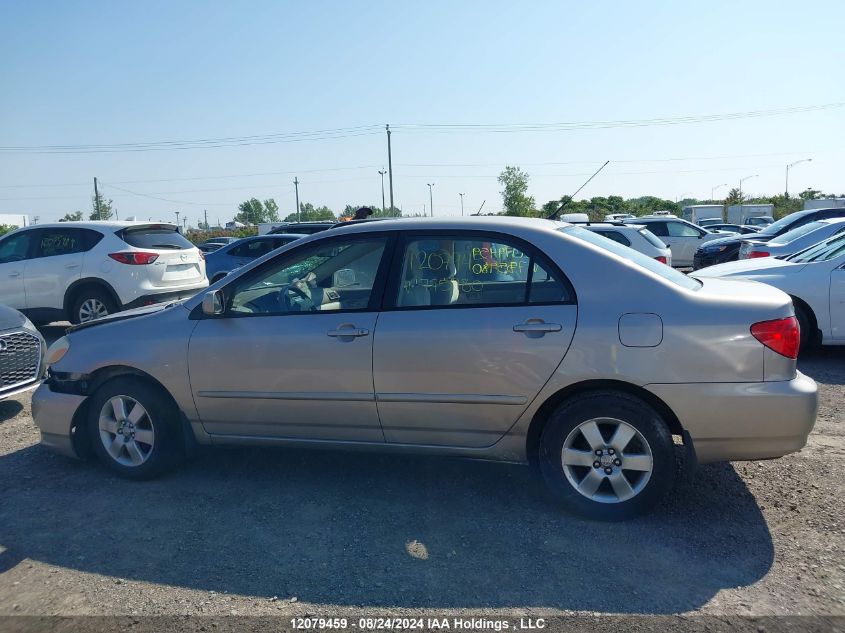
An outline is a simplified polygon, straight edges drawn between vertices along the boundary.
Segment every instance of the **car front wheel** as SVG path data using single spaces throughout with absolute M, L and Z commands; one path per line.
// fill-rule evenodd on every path
M 569 510 L 584 517 L 601 520 L 624 520 L 644 513 L 658 503 L 672 486 L 675 473 L 674 444 L 666 424 L 653 408 L 638 398 L 622 392 L 600 391 L 575 396 L 558 407 L 550 417 L 541 436 L 540 457 L 541 470 L 546 484 L 559 501 Z
M 91 443 L 100 460 L 110 469 L 121 476 L 134 479 L 148 479 L 159 475 L 176 464 L 182 453 L 178 435 L 179 416 L 177 408 L 169 397 L 161 389 L 141 380 L 130 377 L 119 377 L 105 383 L 95 393 L 90 404 L 88 425 Z

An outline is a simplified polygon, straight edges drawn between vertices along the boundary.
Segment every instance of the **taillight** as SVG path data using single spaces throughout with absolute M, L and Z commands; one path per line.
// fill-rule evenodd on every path
M 793 359 L 797 358 L 800 345 L 800 326 L 795 316 L 786 318 L 755 323 L 751 327 L 751 334 L 765 346 L 786 357 Z
M 150 264 L 156 261 L 159 255 L 156 253 L 137 251 L 132 251 L 128 252 L 122 252 L 110 253 L 109 257 L 121 263 L 131 265 L 143 265 Z
M 766 257 L 770 257 L 770 253 L 769 252 L 761 251 L 753 251 L 749 253 L 748 252 L 747 259 L 749 259 Z
M 656 256 L 654 259 L 661 263 L 666 264 L 668 264 L 667 258 L 664 256 Z
M 205 255 L 203 252 L 198 250 L 199 259 L 202 261 L 206 260 L 205 259 Z

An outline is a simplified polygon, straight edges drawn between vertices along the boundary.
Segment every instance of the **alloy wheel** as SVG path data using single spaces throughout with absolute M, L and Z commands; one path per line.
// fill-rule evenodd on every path
M 569 433 L 564 442 L 561 457 L 564 472 L 569 483 L 582 495 L 590 500 L 602 503 L 620 503 L 633 498 L 645 488 L 651 476 L 654 465 L 651 448 L 643 435 L 634 426 L 615 418 L 600 417 L 588 420 L 578 425 Z
M 133 398 L 123 395 L 116 395 L 108 400 L 102 407 L 99 417 L 99 433 L 101 441 L 109 456 L 116 462 L 124 466 L 137 467 L 146 462 L 152 453 L 155 442 L 155 430 L 151 419 L 145 408 Z
M 100 318 L 109 315 L 108 310 L 104 303 L 98 299 L 94 298 L 88 298 L 80 305 L 79 312 L 79 322 L 85 322 Z

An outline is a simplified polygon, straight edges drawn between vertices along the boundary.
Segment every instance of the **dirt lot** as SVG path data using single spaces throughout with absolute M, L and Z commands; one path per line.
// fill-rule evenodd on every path
M 115 478 L 98 466 L 51 455 L 39 447 L 28 396 L 0 403 L 0 614 L 279 614 L 425 613 L 435 609 L 456 614 L 532 614 L 560 612 L 756 614 L 845 614 L 845 348 L 820 351 L 801 361 L 801 368 L 820 383 L 821 407 L 816 428 L 805 450 L 777 461 L 704 466 L 651 516 L 622 524 L 597 524 L 576 519 L 556 509 L 526 468 L 470 461 L 278 450 L 217 450 L 206 452 L 173 474 L 154 482 L 136 483 Z

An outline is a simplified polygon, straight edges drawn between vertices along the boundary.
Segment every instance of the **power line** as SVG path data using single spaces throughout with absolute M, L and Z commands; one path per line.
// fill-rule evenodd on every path
M 440 124 L 418 123 L 394 124 L 393 129 L 411 132 L 458 133 L 464 132 L 509 133 L 544 131 L 562 131 L 675 125 L 799 114 L 845 107 L 845 101 L 824 104 L 728 113 L 640 119 L 543 123 L 474 123 Z M 136 152 L 199 149 L 285 143 L 337 139 L 379 134 L 382 126 L 378 124 L 303 132 L 272 133 L 259 135 L 110 144 L 84 144 L 17 146 L 0 146 L 0 152 L 31 154 Z

